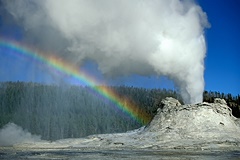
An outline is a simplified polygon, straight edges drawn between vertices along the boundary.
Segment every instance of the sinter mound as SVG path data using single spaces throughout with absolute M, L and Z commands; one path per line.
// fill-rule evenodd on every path
M 238 146 L 240 141 L 240 132 L 239 119 L 235 118 L 232 114 L 232 110 L 228 107 L 226 102 L 222 99 L 216 98 L 214 103 L 204 103 L 185 105 L 181 105 L 179 101 L 173 98 L 169 97 L 163 100 L 162 99 L 162 104 L 158 111 L 156 115 L 150 123 L 144 130 L 145 134 L 149 134 L 155 137 L 156 140 L 166 143 L 166 142 L 173 143 L 178 141 L 184 143 L 184 141 L 195 143 L 197 144 L 202 143 L 202 144 L 227 143 L 227 145 L 231 145 Z

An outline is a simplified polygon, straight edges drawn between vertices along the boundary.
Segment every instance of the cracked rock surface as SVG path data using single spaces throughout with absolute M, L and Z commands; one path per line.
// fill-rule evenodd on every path
M 187 105 L 182 105 L 175 99 L 171 98 L 167 98 L 162 101 L 162 107 L 158 109 L 158 111 L 156 115 L 149 125 L 145 129 L 142 134 L 150 134 L 154 136 L 157 140 L 159 144 L 168 142 L 172 144 L 175 142 L 186 142 L 189 146 L 197 144 L 211 143 L 219 143 L 223 144 L 226 142 L 231 142 L 235 145 L 240 143 L 240 131 L 239 120 L 232 115 L 232 111 L 227 105 L 225 101 L 217 98 L 214 103 L 203 103 Z

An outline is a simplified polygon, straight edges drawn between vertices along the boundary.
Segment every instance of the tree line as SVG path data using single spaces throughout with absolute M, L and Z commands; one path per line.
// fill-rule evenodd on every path
M 149 113 L 150 117 L 148 122 L 140 122 L 132 118 L 116 106 L 116 104 L 96 93 L 91 88 L 84 86 L 67 86 L 50 85 L 28 82 L 2 82 L 0 85 L 0 129 L 7 123 L 12 122 L 24 128 L 33 134 L 41 135 L 42 139 L 49 140 L 53 140 L 65 138 L 73 138 L 84 137 L 93 134 L 97 134 L 119 132 L 124 132 L 138 128 L 147 123 L 153 118 L 156 113 L 162 99 L 166 97 L 173 97 L 177 99 L 182 103 L 181 96 L 176 91 L 164 89 L 150 89 L 125 86 L 108 86 L 123 99 L 125 98 L 129 99 L 137 106 L 139 111 L 135 111 L 140 117 L 143 112 Z M 224 98 L 233 110 L 236 117 L 240 117 L 239 112 L 240 100 L 239 96 L 233 96 L 222 94 L 217 94 L 214 92 L 204 92 L 204 101 L 212 102 L 214 97 Z
M 228 106 L 232 109 L 232 112 L 235 117 L 240 118 L 240 96 L 239 94 L 234 96 L 235 95 L 233 95 L 229 93 L 227 93 L 227 94 L 214 91 L 204 91 L 203 96 L 203 101 L 211 103 L 213 103 L 215 98 L 218 98 L 225 99 L 225 102 L 226 100 Z

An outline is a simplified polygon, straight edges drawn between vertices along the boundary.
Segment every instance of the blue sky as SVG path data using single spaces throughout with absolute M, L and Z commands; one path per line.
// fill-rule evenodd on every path
M 231 93 L 236 95 L 240 93 L 240 45 L 240 0 L 199 0 L 199 3 L 204 11 L 207 13 L 209 22 L 211 23 L 211 28 L 206 30 L 206 38 L 208 47 L 207 51 L 207 55 L 205 59 L 205 90 L 219 91 L 226 93 Z
M 240 57 L 240 0 L 198 0 L 198 2 L 202 8 L 207 14 L 211 27 L 206 30 L 207 50 L 207 54 L 205 60 L 205 90 L 217 91 L 236 95 L 240 93 L 240 65 L 239 61 Z M 46 67 L 40 65 L 36 65 L 31 62 L 31 59 L 27 59 L 16 55 L 10 51 L 7 55 L 5 54 L 6 50 L 0 48 L 0 81 L 25 81 L 50 82 L 62 82 L 57 78 L 60 73 L 52 72 L 50 74 L 45 72 Z M 150 88 L 168 88 L 173 89 L 175 88 L 173 83 L 165 77 L 161 78 L 155 76 L 147 77 L 136 75 L 126 77 L 122 77 L 112 80 L 107 80 L 112 85 L 125 85 Z M 21 27 L 12 21 L 8 14 L 4 12 L 4 9 L 0 9 L 0 36 L 5 38 L 19 40 L 25 38 Z M 103 81 L 106 81 L 97 69 L 97 65 L 93 62 L 87 62 L 82 68 Z M 65 76 L 65 81 L 70 81 L 76 83 L 70 78 L 66 78 L 66 74 L 61 76 Z

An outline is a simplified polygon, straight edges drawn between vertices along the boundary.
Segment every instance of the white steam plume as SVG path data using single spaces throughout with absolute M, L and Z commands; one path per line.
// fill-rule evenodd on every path
M 40 136 L 33 135 L 27 131 L 24 130 L 20 127 L 13 123 L 8 123 L 1 129 L 0 130 L 0 146 L 11 146 L 18 143 L 35 142 L 40 141 Z
M 202 94 L 204 90 L 204 81 L 203 77 L 204 71 L 204 59 L 206 51 L 206 47 L 204 35 L 204 28 L 208 26 L 207 16 L 197 4 L 190 0 L 90 0 L 44 0 L 38 1 L 20 0 L 13 1 L 7 1 L 5 4 L 8 10 L 19 19 L 23 20 L 26 28 L 34 28 L 35 26 L 42 25 L 54 28 L 69 42 L 68 53 L 65 57 L 80 63 L 87 59 L 91 59 L 97 62 L 102 73 L 116 76 L 132 74 L 151 75 L 155 74 L 167 76 L 174 81 L 179 88 L 182 96 L 186 103 L 196 103 L 202 101 Z

